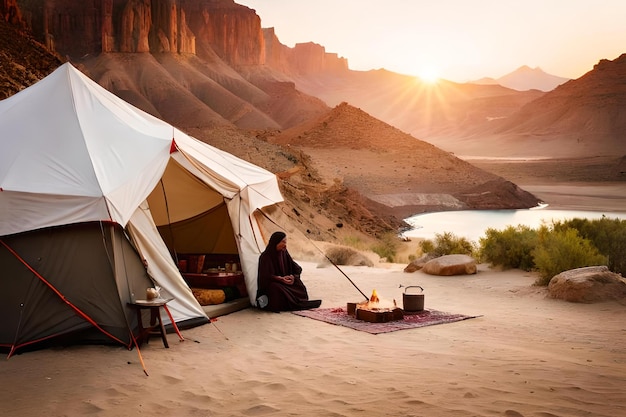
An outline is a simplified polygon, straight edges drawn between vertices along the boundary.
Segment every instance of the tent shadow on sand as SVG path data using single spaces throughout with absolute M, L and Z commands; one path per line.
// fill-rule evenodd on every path
M 264 245 L 253 211 L 283 201 L 274 174 L 193 138 L 170 125 L 130 105 L 109 92 L 67 63 L 36 84 L 0 102 L 0 127 L 2 131 L 0 159 L 0 314 L 0 347 L 9 350 L 9 356 L 17 350 L 57 338 L 79 342 L 119 343 L 130 348 L 137 333 L 137 317 L 128 303 L 145 297 L 146 288 L 158 285 L 172 300 L 168 305 L 175 322 L 184 327 L 207 323 L 208 318 L 179 271 L 174 258 L 180 251 L 204 253 L 224 252 L 238 254 L 251 304 L 256 293 L 256 270 L 260 250 Z

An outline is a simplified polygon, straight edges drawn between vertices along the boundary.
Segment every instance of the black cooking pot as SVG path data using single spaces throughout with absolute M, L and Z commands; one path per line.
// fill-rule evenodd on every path
M 423 288 L 420 286 L 406 286 L 403 295 L 403 310 L 411 312 L 420 311 L 424 310 L 424 299 Z M 420 293 L 408 293 L 407 291 L 413 288 L 419 288 Z

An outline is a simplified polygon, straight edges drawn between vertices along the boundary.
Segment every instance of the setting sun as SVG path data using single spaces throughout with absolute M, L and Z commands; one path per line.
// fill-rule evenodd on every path
M 440 78 L 439 73 L 439 72 L 435 67 L 431 66 L 427 67 L 425 67 L 418 71 L 418 77 L 425 83 L 430 84 L 434 84 L 438 82 Z

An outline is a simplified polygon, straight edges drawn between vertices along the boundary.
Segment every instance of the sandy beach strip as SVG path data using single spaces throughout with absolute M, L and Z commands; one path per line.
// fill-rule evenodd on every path
M 549 203 L 549 208 L 554 209 L 581 210 L 615 212 L 626 212 L 626 182 L 610 182 L 608 183 L 572 183 L 535 185 L 531 184 L 522 185 L 521 188 L 531 193 L 540 199 Z

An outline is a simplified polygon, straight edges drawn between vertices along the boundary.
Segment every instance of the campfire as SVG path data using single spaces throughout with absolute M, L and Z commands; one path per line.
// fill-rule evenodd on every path
M 404 318 L 403 310 L 397 306 L 396 301 L 390 302 L 382 300 L 379 297 L 376 290 L 374 289 L 368 301 L 357 303 L 348 303 L 347 306 L 348 313 L 357 319 L 369 322 L 374 322 L 376 323 L 400 320 Z

